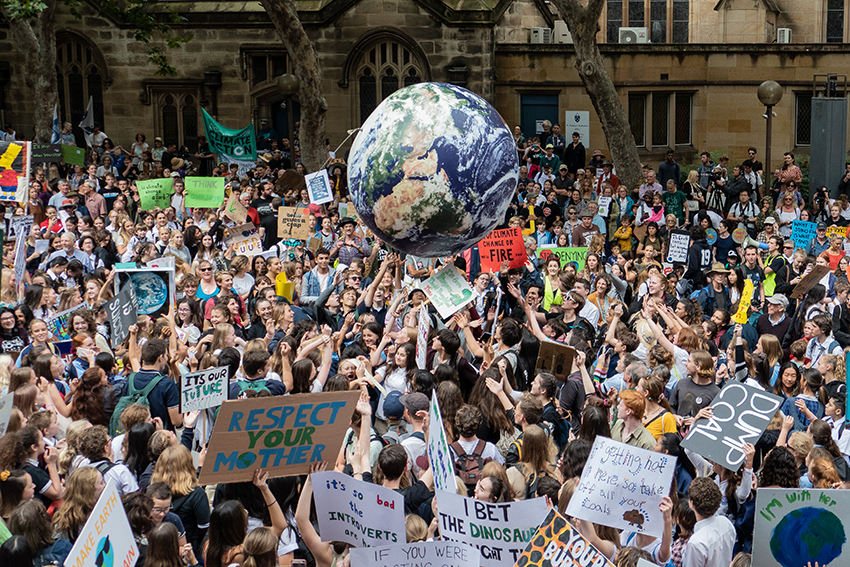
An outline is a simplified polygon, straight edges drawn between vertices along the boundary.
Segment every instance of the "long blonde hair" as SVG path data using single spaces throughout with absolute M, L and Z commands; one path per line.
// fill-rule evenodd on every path
M 527 483 L 532 482 L 539 474 L 548 474 L 554 477 L 554 464 L 557 458 L 557 449 L 542 428 L 536 425 L 531 425 L 523 430 L 522 455 L 521 462 L 524 466 L 523 474 Z
M 63 475 L 67 476 L 70 472 L 73 462 L 79 451 L 78 443 L 83 432 L 93 426 L 88 420 L 83 419 L 74 421 L 68 426 L 66 433 L 66 446 L 60 452 L 58 464 L 58 471 Z
M 170 446 L 163 451 L 156 462 L 156 467 L 151 479 L 151 484 L 157 482 L 165 482 L 170 486 L 174 495 L 178 497 L 188 494 L 198 486 L 196 473 L 191 452 L 185 447 L 179 444 Z
M 774 335 L 770 334 L 764 334 L 759 338 L 759 342 L 761 345 L 761 349 L 765 356 L 769 367 L 771 368 L 780 362 L 783 354 L 781 345 L 778 338 Z M 835 355 L 827 355 L 831 357 Z
M 79 535 L 96 503 L 95 486 L 101 473 L 91 466 L 77 468 L 68 478 L 63 502 L 55 514 L 53 520 L 54 529 L 57 533 L 65 535 L 73 542 Z
M 842 383 L 846 382 L 845 360 L 843 356 L 831 354 L 826 354 L 821 357 L 827 365 L 831 366 L 833 370 L 834 380 Z M 766 336 L 773 336 L 771 335 L 764 335 L 762 338 Z
M 268 527 L 261 527 L 251 531 L 246 537 L 242 547 L 244 558 L 240 567 L 274 567 L 277 562 L 277 550 L 278 538 L 274 531 Z

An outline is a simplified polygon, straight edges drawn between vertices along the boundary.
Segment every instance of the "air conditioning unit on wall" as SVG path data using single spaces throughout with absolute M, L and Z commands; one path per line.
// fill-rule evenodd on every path
M 570 32 L 566 24 L 563 20 L 559 20 L 555 21 L 554 28 L 554 43 L 567 44 L 572 44 L 573 40 Z
M 547 44 L 552 43 L 552 32 L 549 28 L 538 27 L 534 28 L 531 28 L 531 44 Z
M 777 43 L 782 44 L 787 44 L 791 43 L 791 28 L 778 28 L 777 31 Z
M 619 43 L 624 44 L 629 44 L 648 43 L 648 29 L 645 27 L 623 27 L 619 29 Z

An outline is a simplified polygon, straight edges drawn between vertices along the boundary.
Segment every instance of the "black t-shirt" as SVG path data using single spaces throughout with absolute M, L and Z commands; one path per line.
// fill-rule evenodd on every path
M 569 412 L 569 417 L 574 434 L 578 434 L 581 422 L 581 415 L 585 401 L 585 391 L 580 372 L 577 372 L 570 375 L 567 382 L 562 387 L 559 398 L 560 409 L 565 412 Z
M 715 384 L 701 385 L 695 384 L 689 376 L 675 383 L 669 402 L 676 415 L 685 416 L 695 416 L 699 410 L 710 405 L 715 396 L 720 392 L 720 388 Z
M 277 233 L 277 218 L 276 213 L 272 205 L 273 200 L 271 197 L 267 198 L 260 197 L 256 199 L 251 203 L 251 207 L 256 208 L 260 221 L 260 225 L 265 229 L 264 244 L 264 248 L 267 250 L 271 249 L 279 240 Z
M 114 203 L 120 193 L 118 187 L 113 187 L 108 189 L 103 186 L 98 192 L 104 197 L 106 204 L 106 210 L 110 212 L 113 208 Z
M 180 404 L 180 396 L 177 385 L 173 380 L 166 376 L 156 385 L 148 396 L 149 407 L 152 418 L 159 417 L 161 418 L 166 429 L 173 431 L 174 429 L 168 410 L 170 408 L 178 408 Z M 141 370 L 133 375 L 133 387 L 137 390 L 141 390 L 149 384 L 149 382 L 161 373 L 150 370 Z M 127 395 L 129 390 L 129 378 L 125 384 L 125 389 L 122 395 Z
M 551 203 L 547 202 L 542 205 L 535 208 L 541 211 L 541 215 L 545 220 L 546 228 L 550 229 L 555 221 L 559 217 L 563 219 L 563 210 L 555 203 Z
M 30 463 L 28 463 L 21 468 L 30 475 L 35 486 L 35 494 L 48 509 L 53 501 L 42 493 L 49 488 L 51 483 L 51 480 L 48 472 L 41 468 Z

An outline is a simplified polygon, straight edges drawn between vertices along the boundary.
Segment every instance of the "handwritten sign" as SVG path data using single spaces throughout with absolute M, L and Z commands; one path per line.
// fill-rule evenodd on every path
M 223 402 L 211 436 L 207 456 L 199 478 L 199 484 L 210 484 L 249 481 L 257 467 L 268 469 L 271 477 L 298 475 L 308 473 L 312 462 L 332 461 L 338 454 L 359 394 L 355 391 L 313 394 L 301 394 L 284 397 L 257 397 Z
M 322 247 L 322 242 L 323 242 L 321 238 L 311 237 L 308 241 L 307 246 L 308 250 L 310 250 L 315 253 L 318 249 Z
M 139 559 L 139 551 L 114 480 L 110 480 L 96 503 L 65 561 L 67 567 L 103 567 L 110 565 L 125 567 L 133 567 Z
M 245 223 L 247 219 L 247 210 L 240 202 L 234 193 L 229 199 L 226 204 L 224 214 L 229 218 L 235 222 L 241 224 Z
M 120 293 L 106 303 L 106 311 L 110 319 L 112 345 L 115 347 L 122 344 L 125 339 L 129 336 L 129 327 L 135 324 L 138 320 L 138 307 L 137 298 L 134 286 L 128 283 L 125 283 Z
M 475 299 L 475 295 L 467 281 L 453 265 L 448 265 L 423 282 L 421 288 L 444 320 L 448 318 Z
M 310 202 L 319 205 L 330 202 L 334 200 L 328 173 L 326 169 L 322 169 L 318 171 L 305 176 L 305 180 L 308 191 Z
M 686 263 L 687 261 L 688 250 L 690 243 L 690 236 L 688 232 L 675 230 L 670 233 L 670 241 L 667 261 L 671 263 Z
M 663 534 L 663 522 L 659 504 L 669 493 L 676 466 L 676 459 L 664 454 L 646 450 L 613 440 L 607 437 L 597 436 L 575 492 L 566 510 L 567 515 L 614 528 L 653 536 L 660 539 Z
M 191 411 L 202 410 L 219 406 L 227 397 L 228 379 L 228 368 L 224 366 L 191 373 L 183 374 L 180 381 L 181 387 L 181 412 L 186 413 Z
M 830 241 L 833 237 L 837 237 L 846 238 L 848 228 L 846 227 L 835 226 L 831 226 L 826 229 L 826 236 Z
M 535 368 L 539 372 L 548 372 L 555 376 L 559 381 L 566 382 L 572 371 L 572 365 L 576 352 L 575 348 L 564 344 L 551 341 L 541 341 L 539 353 Z
M 431 566 L 460 567 L 480 567 L 480 554 L 477 549 L 462 543 L 438 541 L 429 541 L 382 547 L 367 548 L 353 548 L 349 550 L 352 567 L 399 567 L 406 565 L 412 567 L 416 565 L 423 567 Z
M 437 396 L 432 396 L 429 413 L 430 421 L 428 447 L 429 462 L 432 469 L 436 489 L 441 490 L 451 491 L 456 489 L 455 473 L 448 441 L 438 402 Z
M 490 503 L 461 496 L 452 492 L 437 490 L 436 495 L 439 515 L 438 519 L 441 536 L 445 540 L 464 543 L 480 549 L 482 567 L 513 567 L 541 523 L 547 515 L 547 508 L 544 497 L 506 503 Z
M 185 187 L 185 204 L 187 207 L 208 208 L 216 208 L 222 205 L 224 201 L 224 177 L 188 177 L 184 179 Z
M 430 326 L 428 313 L 426 308 L 421 308 L 419 314 L 416 350 L 416 357 L 417 367 L 420 369 L 426 369 L 427 344 Z
M 785 489 L 760 487 L 757 492 L 753 544 L 753 565 L 757 567 L 780 567 L 802 565 L 847 565 L 850 560 L 847 539 L 850 528 L 848 513 L 850 509 L 850 491 L 825 489 Z
M 9 393 L 0 397 L 0 438 L 5 434 L 10 420 L 14 402 L 14 393 Z
M 141 207 L 144 210 L 149 211 L 155 208 L 165 209 L 171 205 L 171 198 L 173 194 L 173 179 L 172 177 L 147 180 L 140 180 L 135 183 L 139 192 Z
M 305 240 L 311 236 L 309 226 L 309 209 L 305 208 L 289 207 L 280 207 L 278 218 L 278 237 L 292 239 Z
M 494 230 L 478 244 L 482 271 L 489 272 L 499 272 L 502 262 L 509 261 L 509 268 L 516 268 L 523 267 L 528 259 L 520 228 L 514 228 Z
M 598 214 L 602 217 L 608 217 L 610 205 L 612 201 L 612 197 L 608 197 L 600 196 L 598 199 Z
M 588 247 L 563 247 L 561 248 L 538 248 L 538 256 L 542 262 L 547 262 L 550 256 L 556 256 L 559 260 L 562 268 L 568 264 L 573 264 L 577 272 L 583 270 L 588 251 Z
M 250 221 L 248 223 L 225 229 L 225 243 L 227 246 L 234 245 L 235 254 L 251 257 L 261 254 L 263 251 L 263 243 L 258 230 Z
M 534 535 L 531 541 L 517 561 L 516 567 L 553 567 L 557 565 L 586 565 L 590 567 L 614 567 L 612 563 L 597 549 L 572 525 L 553 508 Z
M 817 223 L 798 220 L 794 220 L 792 223 L 792 228 L 791 239 L 795 244 L 796 248 L 805 247 L 816 235 Z
M 747 323 L 749 316 L 748 311 L 752 301 L 754 287 L 753 283 L 750 279 L 746 279 L 744 288 L 739 303 L 739 308 L 733 317 L 733 321 L 738 324 L 743 324 Z
M 349 476 L 338 472 L 323 472 L 311 474 L 319 531 L 323 541 L 343 541 L 359 547 L 374 547 L 405 543 L 406 539 L 404 516 L 405 510 L 404 497 L 396 491 L 374 484 L 356 480 Z
M 745 457 L 742 447 L 745 442 L 755 444 L 783 402 L 782 398 L 750 386 L 734 381 L 725 386 L 712 402 L 714 413 L 713 418 L 696 421 L 683 441 L 682 446 L 730 470 L 737 471 Z

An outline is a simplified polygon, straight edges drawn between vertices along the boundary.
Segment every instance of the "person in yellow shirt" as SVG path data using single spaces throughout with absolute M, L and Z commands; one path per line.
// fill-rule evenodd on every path
M 632 248 L 633 225 L 632 227 L 633 218 L 627 214 L 621 218 L 621 225 L 614 233 L 614 237 L 619 243 L 621 252 L 630 252 Z
M 663 397 L 664 385 L 661 379 L 655 375 L 650 375 L 640 379 L 636 388 L 637 392 L 645 397 L 646 403 L 646 408 L 642 423 L 646 429 L 656 440 L 666 433 L 677 433 L 677 423 L 668 403 Z

